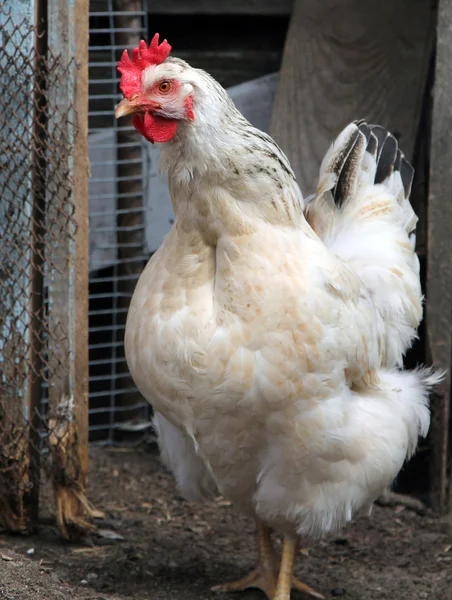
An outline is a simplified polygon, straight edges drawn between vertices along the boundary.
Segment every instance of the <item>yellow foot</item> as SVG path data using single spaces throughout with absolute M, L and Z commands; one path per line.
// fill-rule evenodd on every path
M 250 588 L 257 588 L 264 592 L 269 600 L 289 600 L 291 589 L 295 589 L 320 600 L 324 600 L 324 596 L 293 576 L 293 566 L 297 544 L 295 539 L 285 539 L 281 568 L 271 542 L 271 532 L 269 527 L 258 521 L 258 566 L 246 576 L 236 581 L 213 587 L 212 592 L 232 592 L 243 591 Z
M 291 587 L 296 590 L 304 593 L 320 600 L 325 600 L 325 597 L 320 593 L 316 591 L 308 585 L 304 583 L 298 579 L 294 576 L 292 576 Z
M 236 581 L 227 583 L 213 587 L 211 591 L 218 592 L 234 592 L 243 591 L 250 588 L 254 588 L 259 589 L 264 592 L 269 600 L 271 600 L 275 597 L 278 575 L 278 570 L 276 564 L 274 569 L 267 566 L 260 565 L 253 570 L 246 576 Z M 291 585 L 292 589 L 302 592 L 307 595 L 322 600 L 326 599 L 323 595 L 316 591 L 308 585 L 302 582 L 294 576 L 292 576 Z
M 269 566 L 259 565 L 246 576 L 236 581 L 227 583 L 213 587 L 211 591 L 218 592 L 233 592 L 242 591 L 251 588 L 257 588 L 264 592 L 270 600 L 272 599 L 275 593 L 277 581 L 277 568 L 270 568 Z

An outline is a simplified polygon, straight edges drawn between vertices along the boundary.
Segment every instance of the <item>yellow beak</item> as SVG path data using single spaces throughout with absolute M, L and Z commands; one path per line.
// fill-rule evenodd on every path
M 124 98 L 117 106 L 115 112 L 115 116 L 117 119 L 134 113 L 141 109 L 143 107 L 138 107 L 134 101 L 130 100 Z
M 144 111 L 146 109 L 157 109 L 161 107 L 158 104 L 142 97 L 138 95 L 129 99 L 124 98 L 117 106 L 115 112 L 115 116 L 117 119 L 128 115 L 133 114 Z

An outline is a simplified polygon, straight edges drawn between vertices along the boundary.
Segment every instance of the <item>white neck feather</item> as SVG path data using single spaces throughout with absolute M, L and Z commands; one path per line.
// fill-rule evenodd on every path
M 162 145 L 160 169 L 167 173 L 170 191 L 176 217 L 187 219 L 188 213 L 199 216 L 193 226 L 204 228 L 215 221 L 219 228 L 236 229 L 239 224 L 262 220 L 279 226 L 298 227 L 303 219 L 303 203 L 302 196 L 287 158 L 270 137 L 252 126 L 235 107 L 223 88 L 206 74 L 200 71 L 202 83 L 192 84 L 196 91 L 194 107 L 195 118 L 193 122 L 181 121 L 177 133 L 172 141 Z

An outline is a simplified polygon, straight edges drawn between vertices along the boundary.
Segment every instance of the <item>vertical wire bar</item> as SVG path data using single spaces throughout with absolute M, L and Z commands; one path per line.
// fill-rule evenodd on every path
M 144 145 L 141 138 L 132 127 L 115 121 L 114 108 L 121 96 L 118 85 L 119 77 L 116 67 L 119 55 L 125 47 L 130 47 L 118 31 L 118 1 L 104 0 L 104 8 L 101 15 L 93 15 L 91 29 L 105 31 L 106 39 L 97 34 L 91 36 L 90 59 L 91 80 L 90 95 L 90 159 L 93 176 L 90 181 L 90 279 L 92 288 L 90 296 L 90 334 L 92 342 L 90 369 L 92 395 L 91 440 L 99 442 L 102 435 L 110 443 L 119 442 L 117 431 L 118 423 L 148 415 L 148 406 L 138 393 L 129 376 L 122 376 L 128 372 L 122 348 L 127 310 L 134 287 L 145 261 L 144 218 Z M 127 9 L 121 16 L 132 19 L 136 24 L 135 29 L 139 39 L 146 36 L 143 26 L 148 2 L 140 0 L 139 5 L 127 3 Z M 130 399 L 130 411 L 125 410 L 124 401 Z M 95 349 L 98 341 L 105 350 Z M 130 152 L 135 157 L 129 161 Z M 128 136 L 133 138 L 128 144 Z
M 116 401 L 116 396 L 114 393 L 116 386 L 117 358 L 116 330 L 117 324 L 118 298 L 118 258 L 119 260 L 118 248 L 116 248 L 115 257 L 115 261 L 113 269 L 113 304 L 112 317 L 113 319 L 111 332 L 112 354 L 112 360 L 110 376 L 110 389 L 111 393 L 110 397 L 109 430 L 109 442 L 113 443 Z M 113 0 L 108 0 L 109 23 L 110 33 L 110 54 L 111 66 L 112 94 L 117 93 L 117 72 L 115 62 L 115 54 L 114 50 L 115 42 L 115 34 L 114 13 Z M 113 129 L 114 135 L 113 140 L 118 140 L 117 121 L 113 117 Z M 118 163 L 118 148 L 116 142 L 114 147 L 115 153 L 115 162 Z M 115 180 L 115 186 L 117 185 Z
M 142 158 L 142 137 L 134 128 L 131 132 L 118 129 L 116 124 L 116 138 L 118 146 L 125 142 L 137 142 L 135 147 L 118 147 L 117 156 L 119 161 L 116 169 L 118 197 L 117 235 L 118 249 L 118 257 L 117 276 L 119 276 L 118 287 L 122 293 L 118 297 L 117 309 L 127 309 L 138 278 L 144 266 L 143 262 L 138 258 L 143 255 L 144 239 L 143 175 L 142 161 L 135 160 Z M 138 45 L 143 33 L 142 0 L 114 0 L 114 7 L 118 13 L 115 17 L 115 46 L 130 49 Z M 116 396 L 117 409 L 129 405 L 135 406 L 141 399 L 141 395 L 137 392 L 125 392 Z M 126 312 L 120 311 L 116 322 L 123 327 L 118 327 L 116 341 L 123 342 L 126 318 Z M 137 419 L 138 414 L 134 411 L 118 411 L 115 418 L 119 421 Z M 132 384 L 130 377 L 117 379 L 117 388 L 129 388 Z M 118 432 L 115 437 L 119 441 L 125 439 L 127 434 Z M 116 60 L 120 59 L 121 50 L 116 50 Z M 127 369 L 125 358 L 121 369 Z M 124 196 L 125 192 L 132 194 L 128 197 Z M 125 164 L 132 159 L 132 163 Z

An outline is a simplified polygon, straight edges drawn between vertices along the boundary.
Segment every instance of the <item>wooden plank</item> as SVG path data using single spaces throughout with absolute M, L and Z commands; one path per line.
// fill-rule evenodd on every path
M 73 72 L 74 92 L 73 96 L 75 120 L 77 134 L 74 142 L 73 165 L 73 196 L 75 209 L 74 216 L 77 228 L 74 240 L 73 317 L 73 361 L 72 365 L 75 405 L 75 418 L 78 428 L 80 471 L 78 482 L 84 498 L 86 488 L 89 465 L 88 449 L 89 435 L 89 395 L 88 344 L 88 295 L 89 285 L 88 194 L 89 161 L 88 156 L 88 92 L 89 0 L 77 0 L 74 4 L 72 19 L 75 26 L 72 50 L 74 59 Z M 88 517 L 92 517 L 96 514 L 91 510 L 86 511 L 86 505 L 73 501 L 78 515 L 88 513 Z
M 289 157 L 304 194 L 315 190 L 320 162 L 331 141 L 348 122 L 360 118 L 379 123 L 398 134 L 401 146 L 408 157 L 412 155 L 432 39 L 434 12 L 430 3 L 423 0 L 369 0 L 365 2 L 361 0 L 296 0 L 286 43 L 280 78 L 274 105 L 270 131 Z
M 2 136 L 0 140 L 0 235 L 2 242 L 0 248 L 0 424 L 0 527 L 17 532 L 30 530 L 36 522 L 37 493 L 39 477 L 39 465 L 36 459 L 36 451 L 31 455 L 29 419 L 36 405 L 36 390 L 40 383 L 39 372 L 34 371 L 34 341 L 38 338 L 32 311 L 35 307 L 33 292 L 35 279 L 33 226 L 34 206 L 33 185 L 34 181 L 33 152 L 34 81 L 34 55 L 36 37 L 34 32 L 36 4 L 34 0 L 19 3 L 12 0 L 6 0 L 0 8 L 0 114 Z
M 149 12 L 152 14 L 170 14 L 193 15 L 197 14 L 224 15 L 234 14 L 247 15 L 290 15 L 292 8 L 293 0 L 166 0 L 163 2 L 149 2 Z M 102 12 L 106 10 L 104 0 L 90 0 L 90 12 Z
M 85 496 L 88 467 L 88 210 L 87 202 L 88 186 L 87 110 L 88 105 L 88 0 L 48 0 L 48 49 L 57 60 L 49 59 L 48 93 L 49 107 L 48 133 L 55 145 L 47 191 L 47 220 L 49 233 L 46 258 L 49 264 L 48 307 L 49 402 L 51 418 L 49 422 L 49 444 L 52 454 L 52 465 L 58 527 L 64 537 L 70 537 L 73 530 L 84 530 L 90 527 L 89 519 L 93 514 Z
M 432 404 L 432 422 L 430 435 L 432 443 L 431 478 L 431 500 L 434 508 L 443 512 L 452 508 L 452 486 L 450 487 L 448 500 L 448 469 L 450 465 L 449 430 L 451 379 L 450 371 L 452 352 L 452 241 L 451 233 L 452 223 L 452 204 L 450 197 L 452 186 L 452 143 L 450 135 L 452 128 L 452 74 L 450 68 L 452 61 L 452 0 L 440 0 L 439 7 L 436 55 L 436 64 L 430 152 L 430 177 L 427 216 L 428 227 L 427 266 L 427 340 L 430 359 L 436 368 L 448 370 L 446 378 L 439 388 Z

